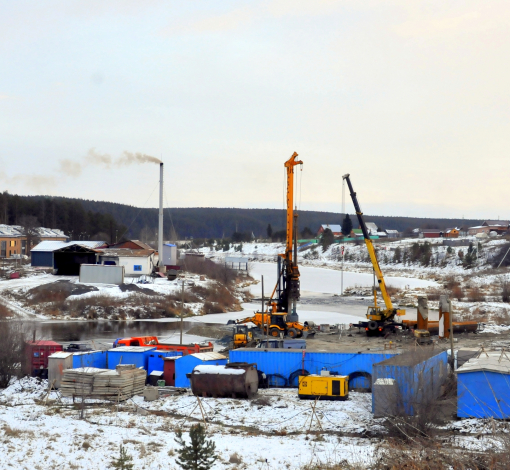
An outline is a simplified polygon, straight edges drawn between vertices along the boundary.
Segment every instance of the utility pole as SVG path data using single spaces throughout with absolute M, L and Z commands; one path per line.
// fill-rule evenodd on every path
M 180 345 L 184 344 L 183 343 L 183 325 L 184 305 L 184 279 L 182 282 L 181 305 L 180 326 Z
M 262 315 L 263 333 L 265 333 L 266 340 L 266 344 L 265 346 L 267 349 L 268 345 L 267 343 L 268 339 L 268 324 L 266 324 L 265 310 L 264 285 L 264 277 L 262 274 L 261 278 L 262 298 L 262 311 L 261 309 Z
M 455 364 L 454 349 L 453 328 L 452 316 L 453 316 L 452 304 L 451 300 L 448 300 L 449 310 L 449 321 L 450 337 L 451 357 L 452 371 L 454 371 Z
M 345 248 L 342 244 L 341 249 L 342 260 L 341 271 L 341 294 L 343 297 L 343 284 L 344 266 L 344 256 Z

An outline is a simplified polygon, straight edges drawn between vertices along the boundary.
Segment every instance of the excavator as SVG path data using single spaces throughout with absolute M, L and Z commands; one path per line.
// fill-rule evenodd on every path
M 351 326 L 362 328 L 361 327 L 365 328 L 367 336 L 376 336 L 383 335 L 389 331 L 395 331 L 396 326 L 402 327 L 402 323 L 397 320 L 399 316 L 405 315 L 405 310 L 394 308 L 390 297 L 387 290 L 383 274 L 380 268 L 374 246 L 370 238 L 357 197 L 350 180 L 350 175 L 346 173 L 343 177 L 348 186 L 351 198 L 353 202 L 360 228 L 361 228 L 377 281 L 385 304 L 385 309 L 377 305 L 377 290 L 374 286 L 374 305 L 368 307 L 366 316 L 368 321 Z
M 268 309 L 264 306 L 261 312 L 256 312 L 254 316 L 235 321 L 231 319 L 228 323 L 240 324 L 253 323 L 265 333 L 275 338 L 284 335 L 294 338 L 305 336 L 312 337 L 315 333 L 315 326 L 313 322 L 299 322 L 299 318 L 296 312 L 296 304 L 300 297 L 300 276 L 297 259 L 297 221 L 298 215 L 294 211 L 294 167 L 304 163 L 295 158 L 299 155 L 295 152 L 285 163 L 287 178 L 287 205 L 286 228 L 286 242 L 285 253 L 278 255 L 278 271 L 277 282 L 267 305 Z

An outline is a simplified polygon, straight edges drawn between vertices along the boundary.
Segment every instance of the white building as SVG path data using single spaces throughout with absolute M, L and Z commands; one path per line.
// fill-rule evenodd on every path
M 119 248 L 106 248 L 100 250 L 99 259 L 100 264 L 107 265 L 113 265 L 124 266 L 125 272 L 125 276 L 138 276 L 151 274 L 155 265 L 155 250 L 154 250 Z

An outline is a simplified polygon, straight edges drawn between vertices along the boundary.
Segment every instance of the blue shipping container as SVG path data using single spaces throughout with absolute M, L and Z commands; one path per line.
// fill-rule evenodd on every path
M 403 407 L 406 414 L 413 415 L 415 411 L 415 406 L 420 405 L 426 405 L 430 403 L 441 395 L 441 386 L 443 385 L 447 375 L 447 369 L 448 355 L 446 351 L 438 353 L 431 350 L 429 357 L 425 357 L 422 355 L 408 355 L 391 358 L 373 366 L 373 382 L 380 378 L 396 379 L 398 387 L 398 401 Z M 372 404 L 372 411 L 375 412 L 374 399 L 373 395 Z
M 149 376 L 153 370 L 159 371 L 163 371 L 164 367 L 164 358 L 169 357 L 175 357 L 182 356 L 182 352 L 172 351 L 161 351 L 155 350 L 157 351 L 151 351 L 149 355 L 148 363 L 148 367 L 147 371 Z
M 257 364 L 257 368 L 268 376 L 269 385 L 276 387 L 298 387 L 298 378 L 304 371 L 310 374 L 319 374 L 322 369 L 349 376 L 349 388 L 371 390 L 372 365 L 390 358 L 397 354 L 396 352 L 372 352 L 368 351 L 356 353 L 319 352 L 304 350 L 288 350 L 244 348 L 230 351 L 230 362 L 244 362 Z
M 141 367 L 147 370 L 149 356 L 151 352 L 156 350 L 156 347 L 124 346 L 108 350 L 108 369 L 115 369 L 118 364 L 134 364 L 137 368 Z
M 460 370 L 457 373 L 457 390 L 458 402 L 457 417 L 491 418 L 506 419 L 510 418 L 510 375 L 506 373 L 484 370 L 468 371 L 464 372 Z
M 175 387 L 190 387 L 190 382 L 186 375 L 191 373 L 196 366 L 201 364 L 214 365 L 225 365 L 228 361 L 226 357 L 218 353 L 210 352 L 206 353 L 196 353 L 184 356 L 175 361 Z
M 73 368 L 87 367 L 91 367 L 107 369 L 108 367 L 107 355 L 107 351 L 89 351 L 85 352 L 81 352 L 73 353 Z

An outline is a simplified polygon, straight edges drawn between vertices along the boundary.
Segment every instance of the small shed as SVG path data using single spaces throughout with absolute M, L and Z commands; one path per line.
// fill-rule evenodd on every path
M 25 345 L 25 373 L 32 376 L 47 377 L 48 361 L 48 357 L 56 352 L 64 350 L 63 349 L 62 345 L 53 341 L 28 341 Z
M 168 267 L 173 267 L 177 265 L 177 248 L 175 244 L 167 243 L 168 244 L 163 244 L 162 263 L 164 265 Z
M 98 350 L 95 351 L 77 352 L 73 354 L 72 368 L 76 368 L 91 367 L 102 369 L 108 369 L 107 352 L 108 351 Z
M 476 357 L 469 360 L 457 369 L 457 416 L 465 418 L 487 418 L 510 419 L 510 354 L 503 351 L 491 351 L 487 353 L 483 352 Z
M 109 265 L 123 266 L 125 276 L 135 276 L 148 275 L 152 273 L 154 265 L 154 250 L 140 249 L 116 248 L 115 249 L 107 248 L 101 250 L 101 253 L 99 254 L 100 264 Z
M 147 371 L 150 352 L 157 350 L 156 347 L 125 346 L 124 346 L 123 346 L 108 350 L 108 369 L 115 369 L 117 365 L 122 364 L 126 365 L 131 364 L 135 365 L 137 368 L 141 367 Z
M 73 361 L 73 353 L 61 351 L 55 353 L 48 357 L 48 380 L 49 384 L 56 388 L 60 388 L 60 383 L 63 376 L 64 370 L 72 369 Z
M 148 369 L 147 369 L 149 376 L 153 370 L 164 371 L 164 359 L 168 357 L 178 357 L 182 356 L 182 352 L 157 350 L 155 351 L 151 351 L 149 355 L 148 364 Z
M 398 405 L 398 415 L 413 415 L 419 411 L 420 407 L 428 406 L 441 395 L 441 388 L 447 378 L 447 360 L 448 356 L 446 351 L 439 352 L 432 350 L 423 350 L 410 353 L 406 353 L 392 357 L 373 366 L 373 383 L 378 383 L 382 386 L 373 390 L 372 399 L 372 411 L 379 413 L 378 416 L 384 416 L 394 414 L 394 407 Z M 389 407 L 385 415 L 381 408 L 380 403 L 386 403 Z M 380 379 L 394 379 L 393 385 L 389 386 L 390 382 L 386 381 L 380 381 Z M 380 395 L 389 392 L 393 393 L 392 397 Z
M 186 375 L 191 374 L 194 368 L 198 365 L 204 364 L 205 365 L 225 365 L 228 361 L 224 355 L 213 352 L 209 352 L 205 353 L 195 353 L 184 356 L 175 362 L 175 387 L 183 387 L 190 388 L 190 381 Z

